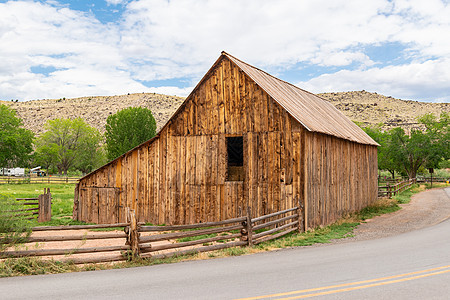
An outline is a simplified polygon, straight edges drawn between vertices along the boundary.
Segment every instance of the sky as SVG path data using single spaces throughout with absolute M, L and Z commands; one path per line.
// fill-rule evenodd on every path
M 327 0 L 137 0 L 133 1 L 110 0 L 82 1 L 49 0 L 45 1 L 0 1 L 0 100 L 19 100 L 52 99 L 148 92 L 187 96 L 220 55 L 224 51 L 283 80 L 287 81 L 313 93 L 364 90 L 402 99 L 431 102 L 450 103 L 450 0 Z

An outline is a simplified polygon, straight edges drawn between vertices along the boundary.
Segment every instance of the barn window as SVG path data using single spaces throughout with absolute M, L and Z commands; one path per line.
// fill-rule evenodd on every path
M 244 181 L 243 152 L 243 136 L 234 136 L 232 137 L 226 137 L 227 151 L 227 181 Z

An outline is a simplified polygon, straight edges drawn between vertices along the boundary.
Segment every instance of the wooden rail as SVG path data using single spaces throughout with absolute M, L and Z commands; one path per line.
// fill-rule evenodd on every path
M 49 232 L 49 235 L 35 237 L 31 236 L 24 240 L 25 243 L 33 243 L 37 242 L 42 243 L 50 242 L 81 241 L 108 239 L 123 239 L 124 243 L 121 245 L 94 247 L 89 247 L 65 248 L 61 243 L 61 248 L 53 249 L 41 249 L 6 251 L 0 253 L 0 258 L 13 258 L 35 256 L 67 256 L 69 257 L 56 258 L 56 260 L 68 262 L 72 262 L 76 264 L 94 263 L 127 260 L 128 258 L 125 251 L 131 250 L 131 246 L 126 243 L 129 235 L 125 232 L 91 233 L 78 233 L 67 235 L 63 235 L 57 236 L 52 232 L 56 231 L 73 230 L 77 232 L 82 230 L 97 229 L 105 229 L 117 227 L 125 227 L 125 231 L 131 223 L 118 223 L 116 224 L 88 225 L 58 226 L 50 226 L 36 227 L 32 228 L 32 232 Z M 100 253 L 102 256 L 92 257 L 75 257 L 74 254 L 86 254 L 89 253 Z M 106 255 L 109 252 L 120 252 L 116 254 Z M 0 241 L 1 243 L 6 241 Z
M 292 232 L 303 230 L 303 211 L 300 206 L 258 217 L 252 218 L 250 208 L 247 209 L 247 215 L 222 221 L 183 225 L 153 226 L 146 226 L 142 223 L 138 223 L 134 210 L 127 209 L 127 223 L 61 226 L 44 226 L 31 228 L 33 232 L 49 232 L 44 236 L 33 236 L 26 238 L 26 243 L 36 243 L 75 241 L 93 241 L 103 239 L 124 239 L 125 243 L 121 245 L 109 246 L 49 249 L 42 249 L 7 251 L 0 253 L 0 258 L 34 256 L 53 256 L 70 255 L 56 260 L 65 261 L 70 261 L 76 264 L 107 262 L 125 260 L 135 257 L 156 259 L 187 254 L 197 253 L 241 246 L 249 246 L 277 238 Z M 123 226 L 125 232 L 91 233 L 79 233 L 80 230 L 105 229 Z M 101 253 L 101 256 L 85 257 L 76 257 L 77 254 L 85 254 L 88 253 Z M 57 236 L 54 232 L 72 230 L 78 233 Z M 102 255 L 108 252 L 112 255 Z
M 443 182 L 450 183 L 450 178 L 438 177 L 433 177 L 423 177 L 412 179 L 400 181 L 399 179 L 387 181 L 385 185 L 378 186 L 378 196 L 381 197 L 386 196 L 391 198 L 401 192 L 410 188 L 413 184 L 418 183 L 432 183 Z
M 16 198 L 16 203 L 11 203 L 12 209 L 2 212 L 2 215 L 14 219 L 18 219 L 31 220 L 37 218 L 38 222 L 43 222 L 51 220 L 51 194 L 49 188 L 44 188 L 44 193 L 35 198 Z M 17 207 L 17 209 L 13 208 Z
M 438 177 L 434 177 L 434 176 L 432 177 L 427 177 L 417 178 L 417 182 L 429 183 L 431 182 L 435 183 L 440 182 L 449 182 L 450 180 L 450 178 Z
M 79 177 L 66 177 L 52 176 L 40 177 L 18 176 L 0 176 L 0 184 L 14 184 L 18 183 L 23 184 L 28 183 L 37 184 L 35 183 L 57 184 L 63 184 L 61 183 L 73 184 L 77 183 L 79 179 Z
M 387 184 L 384 186 L 379 186 L 378 189 L 378 196 L 381 197 L 386 196 L 390 198 L 410 188 L 412 188 L 410 187 L 418 181 L 415 179 L 410 179 L 408 180 L 402 181 L 398 183 L 393 185 Z
M 139 251 L 138 255 L 143 258 L 161 258 L 179 255 L 204 252 L 209 251 L 239 246 L 249 246 L 280 237 L 294 231 L 302 231 L 303 227 L 303 213 L 300 206 L 289 209 L 254 218 L 251 217 L 251 209 L 247 208 L 247 216 L 216 222 L 212 222 L 187 225 L 163 226 L 141 226 L 137 229 L 139 232 Z M 155 234 L 147 236 L 140 237 L 140 233 L 155 232 Z M 151 243 L 165 241 L 167 243 L 160 245 Z M 186 247 L 194 247 L 193 249 L 181 250 Z M 186 238 L 191 238 L 193 240 L 185 241 Z M 171 249 L 178 249 L 174 251 L 166 251 Z

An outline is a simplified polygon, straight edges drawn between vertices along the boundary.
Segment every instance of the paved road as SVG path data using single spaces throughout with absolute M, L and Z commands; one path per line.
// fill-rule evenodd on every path
M 260 296 L 274 296 L 256 299 L 298 299 L 308 296 L 314 296 L 325 299 L 450 299 L 450 219 L 436 225 L 422 229 L 384 238 L 339 244 L 290 249 L 245 256 L 128 269 L 0 279 L 0 299 L 7 299 L 205 299 L 226 299 L 249 298 Z

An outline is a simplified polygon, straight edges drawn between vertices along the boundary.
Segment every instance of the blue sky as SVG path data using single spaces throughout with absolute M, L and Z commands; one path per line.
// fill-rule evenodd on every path
M 450 103 L 450 38 L 450 2 L 446 0 L 366 0 L 362 6 L 360 0 L 226 0 L 126 0 L 69 1 L 47 0 L 29 1 L 0 1 L 0 100 L 24 100 L 150 92 L 186 96 L 218 57 L 223 50 L 282 79 L 315 93 L 365 90 L 403 99 Z

